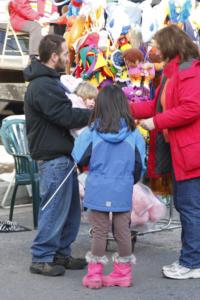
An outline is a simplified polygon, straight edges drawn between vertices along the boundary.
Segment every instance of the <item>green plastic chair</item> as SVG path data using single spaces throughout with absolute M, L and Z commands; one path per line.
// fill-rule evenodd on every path
M 37 165 L 36 161 L 31 158 L 29 153 L 28 148 L 26 133 L 25 119 L 23 115 L 22 118 L 12 116 L 3 119 L 2 124 L 1 130 L 0 130 L 2 142 L 7 152 L 14 157 L 15 165 L 15 181 L 14 188 L 11 200 L 10 211 L 9 216 L 9 220 L 12 221 L 13 217 L 13 213 L 15 202 L 17 190 L 19 185 L 27 185 L 31 184 L 32 188 L 33 217 L 34 228 L 37 228 L 39 201 L 40 203 L 39 184 L 39 177 Z

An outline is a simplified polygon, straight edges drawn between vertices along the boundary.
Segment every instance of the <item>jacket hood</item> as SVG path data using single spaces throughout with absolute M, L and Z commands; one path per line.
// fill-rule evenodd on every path
M 173 75 L 178 72 L 179 67 L 179 65 L 183 65 L 183 63 L 180 64 L 180 60 L 179 56 L 176 56 L 176 57 L 170 60 L 166 65 L 163 71 L 163 73 L 167 78 L 171 78 L 172 76 Z M 196 67 L 200 68 L 199 67 L 199 63 L 200 64 L 199 60 L 195 58 L 192 58 L 187 61 L 185 61 L 186 64 L 189 63 L 191 64 L 191 66 L 190 70 L 188 70 L 188 66 L 186 66 L 186 72 L 189 72 L 191 75 L 191 71 L 197 72 L 196 71 Z M 179 71 L 183 71 L 182 68 Z
M 128 137 L 131 133 L 131 131 L 127 129 L 127 126 L 123 126 L 119 131 L 118 133 L 105 133 L 97 132 L 98 135 L 104 140 L 111 143 L 117 143 L 121 142 Z
M 43 76 L 55 77 L 59 78 L 59 74 L 53 69 L 48 67 L 40 62 L 41 61 L 34 59 L 28 67 L 24 69 L 23 74 L 24 72 L 24 77 L 26 81 L 30 81 L 36 78 Z

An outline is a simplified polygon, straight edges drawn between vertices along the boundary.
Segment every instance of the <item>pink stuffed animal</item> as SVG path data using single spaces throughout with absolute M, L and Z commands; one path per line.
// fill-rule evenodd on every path
M 166 212 L 166 208 L 164 204 L 160 202 L 148 187 L 141 183 L 138 183 L 134 185 L 132 201 L 133 206 L 131 214 L 131 221 L 133 225 L 142 225 L 148 222 L 149 221 L 156 222 L 160 219 L 163 218 Z
M 149 213 L 148 211 L 144 212 L 141 216 L 138 216 L 135 211 L 132 211 L 131 214 L 131 221 L 133 225 L 143 225 L 149 221 Z
M 159 201 L 159 200 L 155 198 L 155 201 L 152 206 L 149 210 L 149 213 L 150 221 L 155 222 L 156 222 L 160 219 L 164 217 L 166 212 L 166 208 L 164 204 Z

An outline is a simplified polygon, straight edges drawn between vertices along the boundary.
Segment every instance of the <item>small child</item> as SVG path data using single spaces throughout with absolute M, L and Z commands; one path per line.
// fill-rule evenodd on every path
M 144 169 L 145 147 L 145 142 L 138 130 L 135 128 L 135 124 L 130 112 L 128 102 L 124 94 L 118 86 L 107 86 L 100 91 L 97 97 L 94 109 L 89 126 L 75 141 L 75 145 L 72 154 L 73 158 L 79 165 L 89 163 L 89 170 L 86 185 L 84 200 L 84 206 L 90 209 L 89 217 L 92 227 L 92 241 L 91 252 L 86 253 L 86 259 L 88 263 L 88 272 L 83 279 L 83 285 L 90 288 L 99 288 L 103 286 L 132 286 L 132 264 L 135 259 L 132 253 L 132 249 L 130 225 L 130 213 L 132 206 L 132 195 L 134 182 L 140 178 Z M 109 218 L 109 212 L 112 212 L 113 235 L 118 245 L 118 253 L 114 255 L 114 269 L 112 273 L 103 277 L 103 266 L 108 260 L 105 254 L 107 237 L 110 225 Z
M 85 81 L 83 81 L 83 82 L 79 84 L 74 93 L 75 94 L 78 96 L 77 98 L 74 98 L 72 96 L 72 101 L 73 107 L 80 107 L 79 100 L 82 101 L 87 108 L 89 109 L 93 109 L 95 105 L 95 100 L 98 94 L 98 90 L 96 87 L 89 83 Z M 73 95 L 72 93 L 71 95 Z M 79 99 L 78 98 L 79 97 Z
M 98 92 L 98 89 L 94 86 L 88 82 L 81 79 L 77 79 L 74 77 L 70 75 L 64 75 L 62 76 L 61 77 L 61 81 L 63 85 L 67 88 L 66 94 L 71 101 L 72 103 L 72 107 L 75 108 L 84 108 L 93 109 L 95 104 L 95 100 L 97 96 Z M 85 127 L 83 128 L 70 130 L 71 135 L 75 138 L 85 129 Z

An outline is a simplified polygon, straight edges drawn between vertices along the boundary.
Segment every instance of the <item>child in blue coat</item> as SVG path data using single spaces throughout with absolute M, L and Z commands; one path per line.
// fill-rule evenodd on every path
M 144 170 L 145 148 L 145 142 L 136 128 L 130 112 L 128 102 L 124 94 L 119 87 L 113 85 L 105 87 L 99 92 L 89 126 L 76 140 L 72 155 L 75 161 L 80 165 L 89 164 L 89 171 L 86 183 L 84 202 L 84 206 L 89 209 L 89 217 L 92 227 L 92 240 L 91 251 L 86 254 L 86 259 L 88 263 L 88 273 L 83 279 L 83 285 L 92 288 L 99 288 L 103 286 L 130 286 L 132 283 L 132 263 L 135 259 L 132 253 L 130 225 L 130 211 L 132 207 L 132 195 L 134 183 L 139 180 L 142 175 Z M 118 246 L 118 253 L 114 255 L 114 269 L 112 273 L 103 277 L 103 266 L 107 261 L 105 254 L 107 237 L 109 230 L 109 212 L 112 212 L 113 234 Z

